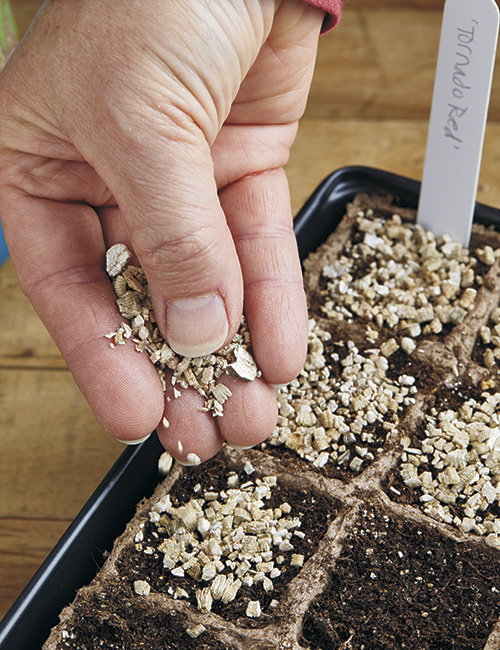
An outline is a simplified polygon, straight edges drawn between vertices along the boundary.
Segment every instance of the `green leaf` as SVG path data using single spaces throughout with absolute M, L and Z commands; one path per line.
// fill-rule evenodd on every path
M 17 45 L 18 39 L 18 35 L 13 13 L 10 4 L 10 0 L 0 0 L 0 69 L 4 66 L 7 60 Z

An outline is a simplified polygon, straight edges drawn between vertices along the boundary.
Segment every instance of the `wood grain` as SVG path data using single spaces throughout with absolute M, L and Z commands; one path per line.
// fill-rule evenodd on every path
M 29 301 L 20 291 L 12 263 L 9 259 L 2 269 L 0 275 L 0 293 L 9 307 L 9 324 L 0 338 L 0 364 L 3 368 L 36 367 L 50 367 L 67 368 L 58 349 L 41 322 L 37 317 Z
M 9 368 L 0 370 L 0 421 L 1 443 L 0 468 L 0 517 L 30 517 L 39 518 L 41 513 L 52 520 L 73 518 L 124 447 L 107 435 L 97 423 L 87 403 L 76 386 L 69 372 L 49 369 L 17 369 Z
M 292 205 L 295 214 L 311 192 L 328 174 L 341 167 L 353 165 L 365 165 L 379 168 L 416 179 L 421 179 L 427 138 L 427 122 L 423 120 L 390 120 L 374 119 L 330 120 L 304 119 L 301 123 L 287 169 L 290 184 Z M 490 122 L 487 129 L 477 200 L 500 208 L 500 152 L 497 144 L 500 137 L 500 123 Z
M 0 522 L 0 612 L 6 612 L 14 600 L 18 596 L 70 524 L 70 520 L 26 519 L 1 517 Z
M 372 9 L 385 8 L 403 8 L 435 10 L 440 11 L 443 9 L 445 0 L 363 0 L 344 0 L 344 10 L 355 7 L 355 8 L 359 8 L 359 7 Z M 498 3 L 498 0 L 494 0 Z
M 357 9 L 349 2 L 345 7 L 343 19 L 338 29 L 320 40 L 315 74 L 307 110 L 307 118 L 359 118 L 428 119 L 430 112 L 441 26 L 441 11 L 418 11 L 407 8 L 393 10 L 382 7 L 371 9 Z M 500 119 L 500 66 L 497 66 L 493 81 L 490 111 L 490 119 Z M 497 63 L 500 58 L 500 49 L 497 53 Z
M 0 268 L 0 321 L 3 329 L 0 338 L 0 618 L 7 609 L 124 448 L 104 434 L 75 384 L 61 356 L 17 284 L 11 262 Z M 321 180 L 337 168 L 353 164 L 371 165 L 415 178 L 421 178 L 443 0 L 346 0 L 343 19 L 339 28 L 320 39 L 317 66 L 310 97 L 287 168 L 293 211 L 297 211 Z M 496 71 L 478 199 L 500 207 L 500 80 Z M 42 2 L 34 0 L 11 0 L 21 34 L 25 31 Z

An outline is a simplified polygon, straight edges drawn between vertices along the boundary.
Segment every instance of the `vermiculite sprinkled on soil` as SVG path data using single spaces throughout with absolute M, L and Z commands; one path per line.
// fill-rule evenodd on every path
M 64 610 L 43 650 L 179 650 L 188 648 L 224 650 L 500 650 L 500 234 L 475 226 L 470 251 L 444 237 L 437 238 L 414 224 L 415 212 L 393 206 L 391 198 L 359 195 L 332 236 L 304 262 L 304 280 L 309 302 L 309 347 L 305 367 L 295 381 L 277 391 L 279 418 L 272 436 L 256 450 L 240 451 L 226 447 L 213 459 L 195 467 L 180 467 L 165 453 L 158 464 L 162 480 L 152 498 L 143 501 L 93 582 L 79 591 L 74 602 Z M 203 360 L 177 358 L 159 336 L 144 276 L 122 246 L 109 253 L 108 263 L 124 322 L 110 337 L 111 345 L 132 344 L 150 355 L 165 382 L 170 380 L 180 392 L 187 384 L 205 391 L 206 409 L 219 416 L 227 395 L 217 394 L 218 378 L 228 370 L 249 381 L 258 373 L 249 352 L 249 337 L 244 328 L 226 351 Z

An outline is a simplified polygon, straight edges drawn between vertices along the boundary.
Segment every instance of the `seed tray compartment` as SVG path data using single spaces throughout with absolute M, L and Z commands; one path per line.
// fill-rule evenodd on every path
M 137 503 L 143 498 L 151 495 L 158 481 L 157 462 L 163 449 L 154 434 L 149 440 L 139 446 L 126 449 L 17 600 L 0 625 L 0 650 L 17 650 L 21 648 L 40 649 L 57 621 L 61 609 L 72 600 L 77 589 L 91 581 L 116 537 L 120 534 L 133 515 Z M 419 182 L 380 170 L 364 167 L 346 167 L 335 172 L 324 180 L 299 212 L 295 221 L 295 229 L 301 259 L 317 248 L 335 228 L 344 214 L 346 205 L 357 193 L 376 193 L 391 194 L 398 205 L 415 208 L 418 204 Z M 500 230 L 500 211 L 477 203 L 475 215 L 476 222 Z

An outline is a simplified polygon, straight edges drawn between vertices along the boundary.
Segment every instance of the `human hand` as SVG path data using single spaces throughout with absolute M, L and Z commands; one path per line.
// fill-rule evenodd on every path
M 225 439 L 233 445 L 252 446 L 269 436 L 277 419 L 273 385 L 291 381 L 301 369 L 306 351 L 307 313 L 292 223 L 284 167 L 307 99 L 323 13 L 295 0 L 137 0 L 48 0 L 0 78 L 0 213 L 5 235 L 21 286 L 54 339 L 101 425 L 112 435 L 124 441 L 138 440 L 156 428 L 163 446 L 182 461 L 192 452 L 203 460 L 215 454 Z M 226 380 L 233 394 L 219 419 L 198 411 L 203 401 L 194 391 L 186 391 L 181 399 L 166 401 L 154 366 L 131 345 L 111 349 L 105 336 L 122 322 L 104 265 L 105 250 L 116 242 L 125 242 L 147 274 L 159 326 L 174 351 L 190 356 L 205 354 L 230 341 L 239 326 L 243 305 L 262 379 L 249 383 Z M 164 415 L 170 423 L 168 430 L 162 423 Z

